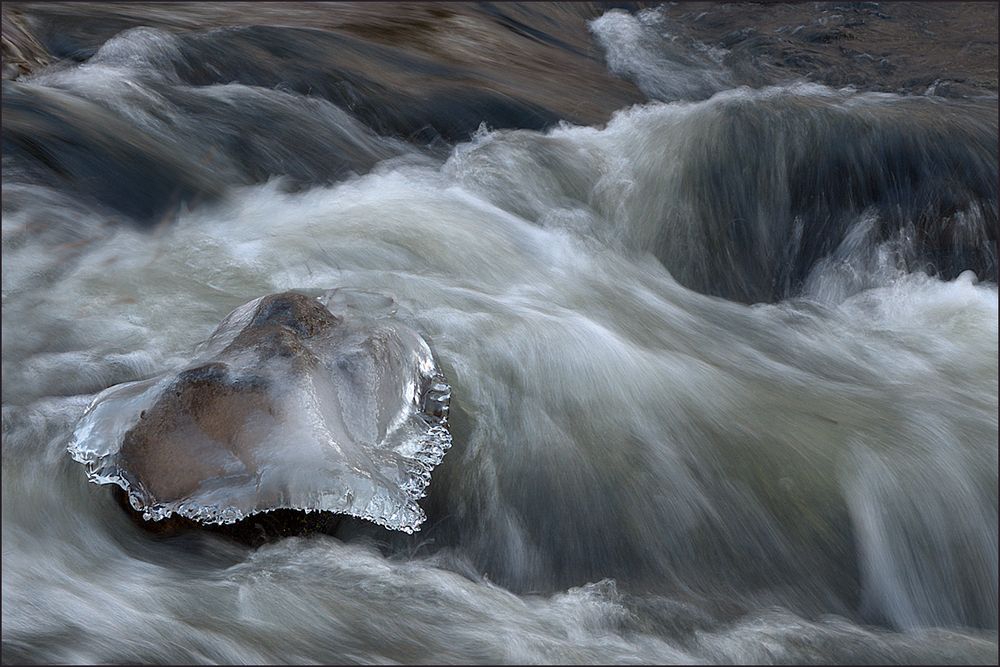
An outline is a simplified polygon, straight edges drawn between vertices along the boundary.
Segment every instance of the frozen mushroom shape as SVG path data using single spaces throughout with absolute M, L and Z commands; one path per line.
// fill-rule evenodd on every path
M 91 482 L 121 486 L 134 509 L 154 521 L 177 515 L 206 524 L 229 524 L 258 513 L 282 509 L 329 512 L 360 517 L 391 529 L 415 532 L 426 517 L 416 501 L 425 495 L 431 472 L 451 445 L 448 423 L 450 388 L 423 337 L 391 316 L 367 317 L 351 311 L 346 317 L 333 314 L 325 305 L 342 299 L 335 290 L 318 299 L 291 291 L 258 298 L 232 311 L 200 349 L 197 360 L 178 372 L 112 387 L 97 395 L 76 427 L 68 452 L 86 466 Z

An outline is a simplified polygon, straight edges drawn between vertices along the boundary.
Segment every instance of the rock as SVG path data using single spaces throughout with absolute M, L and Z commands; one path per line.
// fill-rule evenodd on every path
M 0 33 L 0 46 L 2 46 L 2 76 L 3 80 L 14 79 L 46 66 L 52 62 L 51 56 L 32 34 L 23 16 L 16 10 L 4 6 L 2 13 L 2 33 Z
M 74 459 L 86 465 L 91 482 L 116 485 L 125 491 L 129 505 L 147 520 L 157 521 L 179 517 L 203 524 L 233 524 L 244 519 L 267 524 L 273 534 L 289 534 L 287 526 L 301 521 L 301 513 L 322 512 L 320 524 L 332 525 L 330 515 L 350 515 L 406 532 L 418 530 L 425 517 L 416 501 L 424 495 L 431 473 L 451 444 L 447 421 L 450 390 L 424 339 L 392 317 L 372 318 L 350 311 L 339 317 L 326 307 L 342 296 L 332 291 L 319 298 L 288 292 L 259 298 L 233 311 L 202 346 L 196 361 L 180 371 L 147 380 L 115 386 L 97 395 L 78 425 L 69 450 Z M 277 512 L 275 521 L 260 516 Z
M 851 83 L 860 90 L 922 95 L 929 82 L 922 87 L 912 88 L 906 80 L 922 76 L 945 80 L 968 79 L 966 86 L 949 91 L 952 95 L 969 98 L 997 95 L 997 8 L 995 3 L 957 2 L 879 3 L 719 3 L 686 2 L 663 4 L 661 10 L 674 38 L 724 46 L 728 51 L 724 63 L 733 72 L 733 84 L 757 87 L 790 82 L 801 78 L 837 88 Z M 855 53 L 870 53 L 871 59 L 854 59 Z M 894 63 L 891 68 L 881 63 L 885 58 Z

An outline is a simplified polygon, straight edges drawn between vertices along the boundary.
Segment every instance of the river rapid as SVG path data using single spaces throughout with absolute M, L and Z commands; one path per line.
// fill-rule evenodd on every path
M 997 663 L 998 465 L 997 88 L 952 94 L 846 87 L 792 74 L 746 86 L 736 46 L 698 41 L 667 8 L 459 6 L 401 7 L 395 24 L 368 6 L 259 6 L 240 16 L 202 16 L 198 7 L 156 5 L 138 17 L 56 5 L 32 24 L 55 64 L 3 84 L 2 610 L 4 662 L 311 663 Z M 432 476 L 423 528 L 412 536 L 356 520 L 333 535 L 288 538 L 255 549 L 200 531 L 159 538 L 141 529 L 66 451 L 76 422 L 101 389 L 179 368 L 231 309 L 272 291 L 359 289 L 392 297 L 398 318 L 427 338 L 452 388 L 452 448 Z

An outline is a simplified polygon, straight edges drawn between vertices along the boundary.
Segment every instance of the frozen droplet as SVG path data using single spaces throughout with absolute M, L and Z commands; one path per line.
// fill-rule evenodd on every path
M 139 494 L 131 493 L 128 496 L 129 502 L 133 509 L 137 511 L 142 511 L 144 506 L 142 499 L 137 495 Z

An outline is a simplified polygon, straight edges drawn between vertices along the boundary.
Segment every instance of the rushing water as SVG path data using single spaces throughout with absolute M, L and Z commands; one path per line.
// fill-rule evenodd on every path
M 997 662 L 998 492 L 997 100 L 862 92 L 788 80 L 753 89 L 735 86 L 720 49 L 669 38 L 660 13 L 611 10 L 589 24 L 611 71 L 635 81 L 648 100 L 616 111 L 607 123 L 572 124 L 537 100 L 476 89 L 465 96 L 400 97 L 352 70 L 294 64 L 296 43 L 319 60 L 379 47 L 300 28 L 228 28 L 176 33 L 149 27 L 124 31 L 77 59 L 4 85 L 3 346 L 3 651 L 4 662 L 979 662 Z M 432 475 L 423 530 L 411 536 L 356 521 L 336 534 L 286 539 L 253 549 L 204 532 L 157 538 L 140 529 L 66 452 L 76 423 L 98 391 L 180 369 L 230 310 L 265 293 L 337 287 L 390 295 L 400 320 L 426 337 L 452 386 L 452 450 Z M 452 84 L 443 68 L 378 52 L 386 65 Z

